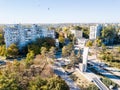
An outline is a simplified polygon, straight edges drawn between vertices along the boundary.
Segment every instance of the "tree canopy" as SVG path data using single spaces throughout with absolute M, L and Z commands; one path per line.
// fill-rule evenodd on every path
M 16 57 L 18 55 L 19 51 L 19 50 L 16 44 L 11 44 L 7 49 L 7 56 L 14 57 Z

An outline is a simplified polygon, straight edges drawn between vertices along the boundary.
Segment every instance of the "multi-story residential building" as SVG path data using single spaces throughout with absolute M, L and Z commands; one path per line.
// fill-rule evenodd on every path
M 83 37 L 83 33 L 82 30 L 70 30 L 72 34 L 75 34 L 73 35 L 77 38 L 82 38 Z
M 7 25 L 6 26 L 4 29 L 4 35 L 6 46 L 7 49 L 11 44 L 15 43 L 16 44 L 20 47 L 22 47 L 29 43 L 29 42 L 34 41 L 38 38 L 46 37 L 50 37 L 55 38 L 55 34 L 54 30 L 48 30 L 41 27 L 37 25 L 35 25 L 35 24 L 30 27 L 25 27 L 21 25 L 18 24 L 16 25 L 11 26 Z
M 101 25 L 97 25 L 93 26 L 90 26 L 90 30 L 89 39 L 92 39 L 93 40 L 100 36 L 101 29 L 102 29 Z

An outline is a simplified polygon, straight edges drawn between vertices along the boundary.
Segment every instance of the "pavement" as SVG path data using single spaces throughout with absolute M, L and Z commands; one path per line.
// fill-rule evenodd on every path
M 89 71 L 85 72 L 82 72 L 78 69 L 76 69 L 77 71 L 87 79 L 92 82 L 94 82 L 97 87 L 101 90 L 110 90 L 107 88 L 108 87 L 104 85 L 101 81 L 99 77 L 95 74 Z
M 66 73 L 59 63 L 60 62 L 56 62 L 54 66 L 53 67 L 55 75 L 56 74 L 62 78 L 64 81 L 65 79 L 65 81 L 69 87 L 70 89 L 71 90 L 80 90 L 80 89 L 74 82 Z
M 88 58 L 88 62 L 92 63 L 94 66 L 93 66 L 97 71 L 111 80 L 115 83 L 119 85 L 120 85 L 120 78 L 119 78 L 114 74 L 109 71 L 111 69 L 113 69 L 113 71 L 118 70 L 107 66 L 105 66 L 100 66 L 100 64 L 104 64 L 99 61 L 94 59 L 89 59 L 89 56 Z M 109 69 L 107 70 L 105 70 L 105 69 L 105 67 L 106 67 L 106 69 Z M 118 75 L 120 72 L 117 72 Z

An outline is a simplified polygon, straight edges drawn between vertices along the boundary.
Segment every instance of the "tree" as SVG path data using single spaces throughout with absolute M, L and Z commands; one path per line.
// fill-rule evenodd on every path
M 100 47 L 102 44 L 102 40 L 98 38 L 93 42 L 95 43 L 97 47 Z
M 20 77 L 17 77 L 16 73 L 12 73 L 6 74 L 8 73 L 4 72 L 3 75 L 0 76 L 0 90 L 19 90 L 20 88 L 18 82 L 18 78 Z
M 67 46 L 64 46 L 62 49 L 62 55 L 63 57 L 67 57 L 69 55 Z
M 46 55 L 47 51 L 46 47 L 41 47 L 41 53 L 44 57 Z
M 120 45 L 118 48 L 118 52 L 120 53 Z
M 104 27 L 102 31 L 102 38 L 109 43 L 111 42 L 112 43 L 115 36 L 115 28 L 111 26 L 107 26 L 109 27 Z
M 25 65 L 27 68 L 31 66 L 30 65 L 33 63 L 34 55 L 35 55 L 33 51 L 29 51 L 29 53 L 28 53 L 25 61 Z
M 6 49 L 5 45 L 1 45 L 0 48 L 0 55 L 2 56 L 6 56 L 7 52 L 6 54 Z
M 79 50 L 77 54 L 77 58 L 79 62 L 80 60 L 82 63 L 81 59 L 82 60 L 81 50 Z
M 46 88 L 48 87 L 44 88 L 46 86 L 47 82 L 47 80 L 45 80 L 40 77 L 36 77 L 34 81 L 31 81 L 30 80 L 29 85 L 28 89 L 31 90 L 48 90 Z
M 86 44 L 87 47 L 92 47 L 93 43 L 91 40 L 88 40 Z
M 75 55 L 74 51 L 72 51 L 70 57 L 70 61 L 72 62 L 70 62 L 72 66 L 75 66 L 75 64 L 79 63 L 79 60 L 78 60 L 76 55 Z
M 81 30 L 83 28 L 79 26 L 75 26 L 75 27 L 72 28 L 76 30 Z
M 20 62 L 16 60 L 14 60 L 13 63 L 14 71 L 16 72 L 20 71 Z
M 55 47 L 51 47 L 49 51 L 49 56 L 54 59 L 55 57 Z
M 64 43 L 65 42 L 65 38 L 63 36 L 59 36 L 58 40 L 59 40 L 60 43 Z
M 82 27 L 83 35 L 84 38 L 88 39 L 89 37 L 89 31 L 90 31 L 88 27 Z
M 102 45 L 102 53 L 105 53 L 107 49 L 107 48 L 103 43 Z
M 49 80 L 47 84 L 47 90 L 69 90 L 69 88 L 67 84 L 66 85 L 65 81 L 58 77 L 56 77 L 49 79 Z
M 4 43 L 4 38 L 3 33 L 0 33 L 0 45 L 3 45 Z
M 16 57 L 18 55 L 19 51 L 17 46 L 15 45 L 17 44 L 12 44 L 8 47 L 7 52 L 7 56 L 14 57 Z
M 41 48 L 37 45 L 33 44 L 29 45 L 28 46 L 28 51 L 33 51 L 35 55 L 39 54 L 40 52 L 39 48 Z
M 73 43 L 70 43 L 67 45 L 68 51 L 69 54 L 73 49 L 74 45 L 73 47 Z

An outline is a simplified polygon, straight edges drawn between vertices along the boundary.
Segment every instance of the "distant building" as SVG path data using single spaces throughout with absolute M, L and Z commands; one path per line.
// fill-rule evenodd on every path
M 101 30 L 102 29 L 101 25 L 96 25 L 94 26 L 90 26 L 90 30 L 89 39 L 94 40 L 95 38 L 96 40 L 98 36 L 99 38 Z
M 82 30 L 70 30 L 72 34 L 75 34 L 73 35 L 77 38 L 82 38 L 83 37 L 83 33 Z
M 55 38 L 55 35 L 54 30 L 50 30 L 44 29 L 41 27 L 34 24 L 30 27 L 24 27 L 21 25 L 17 24 L 12 26 L 10 25 L 6 25 L 6 27 L 4 29 L 4 35 L 6 46 L 7 49 L 11 44 L 15 43 L 16 44 L 20 47 L 24 46 L 29 43 L 29 42 L 34 41 L 38 38 L 47 37 Z
M 78 37 L 77 42 L 78 46 L 82 48 L 84 48 L 84 45 L 85 47 L 87 40 L 88 42 L 88 39 L 82 38 L 79 39 Z

